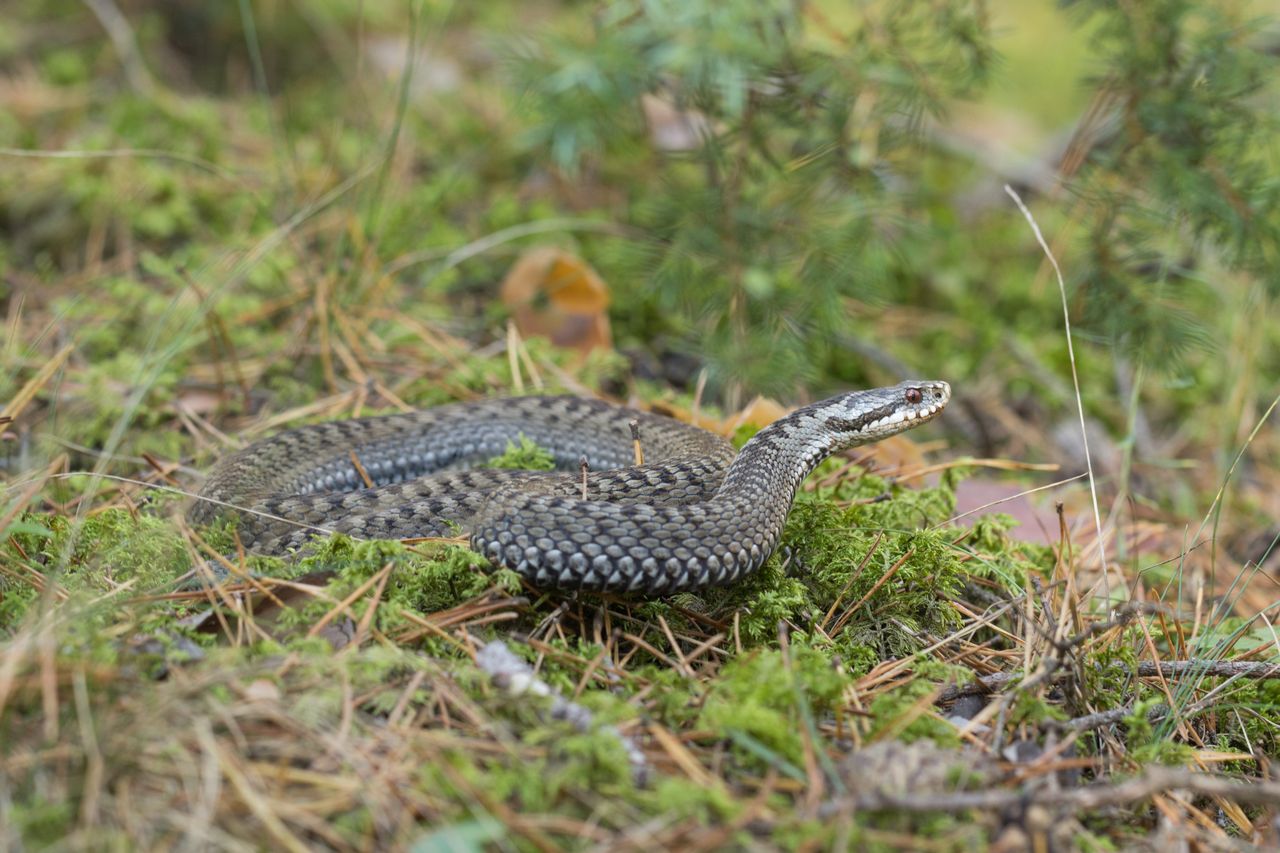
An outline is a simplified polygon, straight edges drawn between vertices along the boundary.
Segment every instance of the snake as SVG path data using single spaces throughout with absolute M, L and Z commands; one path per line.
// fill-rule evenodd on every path
M 797 490 L 818 464 L 834 453 L 909 430 L 940 415 L 951 397 L 947 382 L 928 380 L 847 392 L 801 407 L 762 428 L 737 451 L 725 437 L 673 418 L 573 395 L 480 399 L 407 412 L 315 423 L 275 434 L 220 459 L 209 473 L 187 515 L 197 525 L 234 515 L 236 534 L 247 553 L 286 555 L 303 551 L 316 533 L 343 533 L 358 539 L 410 539 L 467 534 L 471 548 L 497 567 L 509 568 L 538 588 L 578 589 L 660 595 L 732 583 L 759 569 L 777 549 Z M 549 453 L 557 465 L 554 471 L 525 471 L 479 467 L 524 437 Z M 636 465 L 636 441 L 644 454 Z

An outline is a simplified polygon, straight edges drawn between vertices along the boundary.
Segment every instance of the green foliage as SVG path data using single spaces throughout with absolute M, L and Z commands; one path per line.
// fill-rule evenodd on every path
M 1214 302 L 1205 298 L 1223 273 L 1217 265 L 1255 271 L 1273 267 L 1280 254 L 1280 188 L 1273 179 L 1278 119 L 1264 91 L 1277 74 L 1277 57 L 1256 35 L 1261 23 L 1248 2 L 1202 3 L 1189 0 L 1155 0 L 1129 8 L 1094 1 L 1077 4 L 1095 14 L 1097 44 L 1108 74 L 1102 88 L 1114 113 L 1113 126 L 1098 130 L 1102 138 L 1092 140 L 1078 186 L 1087 214 L 1086 253 L 1074 263 L 1073 276 L 1092 329 L 1144 356 L 1156 368 L 1179 364 L 1189 348 L 1206 346 L 1212 338 L 1210 324 L 1191 307 Z
M 727 734 L 741 749 L 748 764 L 755 759 L 794 775 L 796 766 L 804 766 L 801 730 L 805 714 L 821 714 L 834 706 L 845 686 L 845 679 L 835 669 L 830 659 L 817 649 L 798 645 L 791 648 L 789 664 L 781 651 L 764 649 L 733 661 L 724 668 L 714 688 L 704 699 L 700 721 L 703 726 Z M 808 702 L 810 707 L 802 709 L 797 702 Z
M 872 739 L 891 738 L 899 739 L 909 743 L 918 740 L 929 740 L 945 747 L 959 747 L 961 742 L 955 727 L 929 713 L 918 714 L 918 706 L 921 699 L 935 690 L 926 680 L 915 680 L 896 690 L 877 696 L 868 707 Z
M 567 806 L 597 790 L 609 797 L 631 795 L 633 787 L 627 758 L 616 735 L 599 729 L 584 733 L 573 731 L 565 722 L 547 725 L 534 724 L 524 730 L 520 737 L 528 746 L 529 761 L 512 761 L 503 757 L 474 754 L 450 748 L 441 760 L 449 762 L 451 772 L 443 773 L 439 768 L 423 767 L 423 790 L 443 791 L 462 803 L 474 802 L 473 790 L 483 791 L 487 797 L 518 802 L 533 813 Z M 521 710 L 530 714 L 545 702 L 523 703 Z
M 1119 848 L 1107 838 L 1083 830 L 1071 839 L 1083 853 L 1112 853 Z
M 68 802 L 49 802 L 37 797 L 18 805 L 11 813 L 14 825 L 25 839 L 34 844 L 53 846 L 64 840 L 73 817 L 71 806 Z
M 239 741 L 279 726 L 277 743 L 292 744 L 310 729 L 334 779 L 380 779 L 398 755 L 418 757 L 408 808 L 421 846 L 546 846 L 493 823 L 483 799 L 625 833 L 635 826 L 734 825 L 725 846 L 760 844 L 744 814 L 761 773 L 777 772 L 782 784 L 750 818 L 769 820 L 780 847 L 876 846 L 875 826 L 958 848 L 980 846 L 982 831 L 971 820 L 850 818 L 845 825 L 800 819 L 794 788 L 807 784 L 805 737 L 821 762 L 839 759 L 831 715 L 843 714 L 852 682 L 891 656 L 908 659 L 911 680 L 881 690 L 854 722 L 865 736 L 955 743 L 955 729 L 927 710 L 935 686 L 962 674 L 919 652 L 959 626 L 971 579 L 987 594 L 1052 577 L 1054 554 L 1014 540 L 1008 517 L 939 528 L 956 510 L 952 474 L 937 488 L 906 490 L 876 476 L 848 477 L 800 498 L 785 533 L 785 549 L 746 583 L 659 602 L 528 594 L 517 576 L 490 572 L 465 548 L 352 541 L 338 535 L 316 544 L 303 561 L 249 559 L 248 570 L 272 577 L 331 571 L 331 580 L 308 601 L 247 632 L 227 603 L 176 590 L 192 556 L 166 516 L 177 504 L 76 474 L 51 483 L 10 519 L 24 471 L 66 451 L 71 467 L 139 476 L 144 452 L 184 485 L 232 438 L 295 407 L 329 398 L 300 420 L 379 408 L 379 384 L 413 406 L 512 390 L 512 361 L 495 355 L 509 311 L 494 286 L 519 252 L 534 241 L 562 245 L 599 269 L 608 285 L 618 350 L 580 358 L 535 338 L 522 342 L 520 369 L 651 400 L 710 369 L 703 400 L 734 403 L 734 390 L 765 390 L 790 401 L 908 371 L 941 375 L 1044 425 L 1071 399 L 1055 289 L 1031 280 L 1042 258 L 1019 217 L 984 187 L 1008 178 L 1004 158 L 982 150 L 1006 124 L 986 112 L 967 112 L 964 99 L 998 93 L 992 39 L 1001 12 L 975 0 L 863 4 L 747 0 L 611 0 L 523 6 L 505 84 L 488 48 L 511 29 L 512 4 L 121 4 L 156 88 L 135 88 L 89 5 L 74 0 L 19 0 L 0 31 L 0 147 L 62 150 L 66 157 L 0 157 L 0 405 L 69 344 L 69 354 L 2 434 L 6 529 L 0 530 L 0 637 L 16 663 L 2 706 L 0 740 L 14 769 L 0 815 L 31 846 L 76 842 L 95 790 L 101 815 L 168 802 L 213 755 L 223 771 L 245 757 L 254 785 L 298 767 Z M 1122 370 L 1080 343 L 1085 405 L 1118 433 L 1129 430 L 1126 406 L 1141 396 L 1181 437 L 1232 418 L 1202 418 L 1228 399 L 1252 399 L 1251 372 L 1275 374 L 1275 325 L 1255 321 L 1276 294 L 1275 57 L 1241 2 L 1077 3 L 1075 41 L 1062 77 L 1096 76 L 1066 95 L 1031 91 L 1054 133 L 1093 97 L 1070 154 L 1032 152 L 1067 180 L 1032 184 L 1031 201 L 1072 282 L 1071 312 L 1090 338 L 1176 375 L 1125 400 L 1107 393 Z M 675 733 L 715 783 L 660 768 L 652 788 L 635 785 L 616 737 L 549 719 L 543 700 L 512 701 L 470 662 L 465 643 L 421 635 L 421 620 L 498 600 L 511 621 L 449 625 L 451 637 L 531 636 L 519 651 L 551 687 L 640 737 L 649 723 Z M 1091 644 L 1080 667 L 1090 705 L 1138 703 L 1122 734 L 1128 760 L 1187 764 L 1173 715 L 1153 724 L 1142 712 L 1165 695 L 1132 676 L 1145 635 Z M 1275 753 L 1276 681 L 1232 683 L 1230 695 L 1197 720 L 1214 748 Z M 379 804 L 358 799 L 326 816 L 328 829 L 353 847 L 394 846 L 408 836 L 376 837 L 387 822 Z M 1218 619 L 1197 627 L 1194 655 L 1216 656 L 1272 640 L 1267 628 L 1243 619 Z M 377 599 L 367 643 L 338 651 L 305 633 L 323 617 L 363 620 Z M 1258 330 L 1239 374 L 1195 351 L 1241 327 Z M 1019 697 L 1004 719 L 1007 727 L 1064 716 L 1057 693 Z M 663 657 L 717 632 L 726 637 L 687 670 Z M 539 470 L 547 458 L 526 440 L 494 463 Z M 1161 652 L 1185 648 L 1183 625 L 1147 626 Z M 1183 708 L 1221 681 L 1189 678 L 1174 689 Z M 182 740 L 211 720 L 226 756 Z M 228 525 L 199 532 L 216 553 L 236 553 Z M 975 636 L 993 661 L 1012 659 L 1008 636 Z M 93 824 L 105 846 L 140 844 L 121 830 Z M 222 723 L 266 701 L 271 706 L 251 727 Z M 106 780 L 89 786 L 90 733 Z M 245 683 L 263 682 L 278 699 L 249 699 Z M 638 379 L 641 365 L 692 367 Z
M 187 551 L 167 521 L 154 515 L 133 513 L 117 508 L 109 508 L 81 521 L 61 515 L 29 514 L 8 529 L 0 553 L 2 559 L 39 568 L 42 573 L 52 569 L 60 584 L 67 590 L 102 593 L 121 583 L 126 583 L 141 591 L 158 589 L 190 568 Z M 0 575 L 0 585 L 8 582 Z
M 656 784 L 651 800 L 659 814 L 683 818 L 692 818 L 704 823 L 716 820 L 730 820 L 742 810 L 743 803 L 724 787 L 701 785 L 679 776 L 665 776 Z
M 431 556 L 423 556 L 394 541 L 354 541 L 342 535 L 334 535 L 317 543 L 314 548 L 291 572 L 302 575 L 317 572 L 335 572 L 327 587 L 327 598 L 310 600 L 304 607 L 287 609 L 280 616 L 281 624 L 287 626 L 308 625 L 323 617 L 332 607 L 332 601 L 344 599 L 381 570 L 391 565 L 390 575 L 372 624 L 380 630 L 389 631 L 410 627 L 402 612 L 427 614 L 450 608 L 478 595 L 495 584 L 512 592 L 520 590 L 520 579 L 511 572 L 488 573 L 483 558 L 465 548 L 447 545 Z M 365 596 L 353 604 L 349 617 L 358 620 L 363 617 L 370 602 Z
M 1132 713 L 1124 719 L 1131 753 L 1139 763 L 1152 762 L 1177 766 L 1184 766 L 1194 759 L 1194 750 L 1190 745 L 1176 742 L 1170 739 L 1156 737 L 1148 715 L 1161 703 L 1158 697 L 1134 703 Z
M 1017 540 L 1009 533 L 1018 523 L 1008 515 L 997 513 L 976 518 L 968 536 L 964 538 L 962 546 L 973 558 L 964 566 L 970 575 L 999 581 L 1003 587 L 1010 589 L 1025 589 L 1029 573 L 1037 572 L 1044 576 L 1051 576 L 1056 558 L 1051 548 Z
M 515 469 L 539 471 L 555 470 L 555 457 L 522 434 L 520 434 L 518 446 L 515 442 L 508 441 L 505 453 L 489 460 L 481 467 Z
M 892 193 L 882 170 L 921 156 L 909 127 L 923 115 L 942 112 L 950 99 L 970 92 L 984 79 L 991 58 L 981 5 L 960 0 L 936 4 L 860 4 L 836 33 L 801 4 L 786 2 L 618 2 L 607 3 L 590 32 L 573 32 L 522 45 L 514 68 L 535 118 L 527 140 L 565 169 L 599 167 L 619 178 L 641 169 L 657 178 L 632 187 L 631 221 L 651 236 L 647 242 L 622 246 L 621 267 L 652 282 L 653 288 L 628 307 L 704 354 L 713 370 L 712 379 L 777 393 L 812 375 L 838 351 L 835 341 L 845 331 L 843 300 L 892 292 L 895 240 L 881 226 L 907 217 L 911 202 Z M 654 130 L 635 106 L 642 96 L 662 99 L 685 113 L 687 141 L 664 153 L 642 142 Z
M 927 642 L 927 638 L 945 635 L 958 623 L 958 616 L 946 601 L 960 591 L 966 577 L 958 561 L 959 553 L 950 544 L 953 533 L 946 530 L 913 530 L 922 521 L 947 516 L 951 494 L 927 490 L 919 492 L 900 492 L 898 499 L 841 508 L 830 501 L 805 497 L 797 501 L 787 525 L 787 541 L 795 543 L 801 564 L 809 570 L 802 575 L 820 613 L 826 613 L 835 605 L 834 624 L 848 623 L 835 639 L 840 650 L 854 660 L 860 647 L 874 648 L 879 657 L 909 655 Z M 884 483 L 871 476 L 860 480 L 859 491 L 864 494 L 883 494 Z M 861 602 L 856 613 L 847 609 Z

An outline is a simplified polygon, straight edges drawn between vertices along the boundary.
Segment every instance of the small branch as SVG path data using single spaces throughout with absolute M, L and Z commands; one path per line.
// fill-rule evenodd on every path
M 1136 610 L 1127 607 L 1118 610 L 1117 614 L 1114 618 L 1099 622 L 1090 623 L 1078 635 L 1062 640 L 1050 640 L 1057 650 L 1065 654 L 1084 644 L 1089 640 L 1114 628 L 1124 626 L 1131 622 L 1136 615 Z
M 589 462 L 587 457 L 584 455 L 580 457 L 581 483 L 581 490 L 582 500 L 586 501 L 588 498 L 588 484 Z
M 350 452 L 350 459 L 358 475 L 366 488 L 374 488 L 374 483 L 370 476 L 358 457 L 355 450 L 353 448 Z
M 1154 766 L 1133 779 L 1114 784 L 1096 784 L 1081 788 L 1032 792 L 1000 789 L 939 794 L 865 794 L 833 800 L 819 809 L 819 817 L 825 819 L 858 811 L 879 811 L 888 810 L 916 813 L 1025 808 L 1032 805 L 1066 807 L 1075 810 L 1088 810 L 1137 802 L 1169 790 L 1188 791 L 1196 795 L 1219 797 L 1246 805 L 1280 805 L 1280 783 L 1255 779 L 1244 779 Z
M 639 425 L 638 420 L 632 419 L 629 423 L 633 444 L 635 466 L 640 466 L 644 464 L 644 456 L 640 438 Z
M 1232 677 L 1264 680 L 1280 678 L 1280 664 L 1237 661 L 1217 661 L 1198 659 L 1179 661 L 1139 662 L 1136 671 L 1137 677 L 1154 677 L 1158 674 L 1168 679 L 1191 675 L 1206 677 Z M 938 697 L 937 702 L 944 703 L 967 695 L 986 695 L 998 692 L 1022 678 L 1021 674 L 1000 672 L 981 677 L 968 684 L 949 686 Z M 1024 685 L 1017 683 L 1019 689 Z
M 1135 712 L 1133 706 L 1127 705 L 1122 707 L 1077 717 L 1061 722 L 1053 720 L 1046 720 L 1044 724 L 1048 728 L 1081 732 L 1115 724 L 1131 716 Z M 1169 706 L 1161 704 L 1150 709 L 1148 719 L 1152 722 L 1157 722 L 1169 713 Z
M 1158 673 L 1165 677 L 1177 677 L 1185 675 L 1193 675 L 1209 677 L 1238 677 L 1263 680 L 1280 678 L 1280 664 L 1240 661 L 1216 661 L 1197 659 L 1179 661 L 1166 661 L 1158 663 L 1147 661 L 1139 662 L 1136 673 L 1140 677 L 1153 677 Z
M 1175 709 L 1166 704 L 1156 705 L 1147 712 L 1147 719 L 1154 723 L 1174 713 L 1184 719 L 1189 718 L 1206 710 L 1223 700 L 1222 689 L 1239 678 L 1248 677 L 1243 673 L 1236 673 L 1210 691 L 1204 696 L 1194 703 Z M 1134 709 L 1130 706 L 1119 708 L 1075 718 L 1062 723 L 1051 721 L 1044 722 L 1047 727 L 1078 731 L 1083 731 L 1115 723 L 1131 715 Z M 1275 676 L 1274 672 L 1253 677 L 1269 678 Z

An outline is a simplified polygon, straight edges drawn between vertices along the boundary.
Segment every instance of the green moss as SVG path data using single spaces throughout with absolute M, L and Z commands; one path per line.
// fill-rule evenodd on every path
M 795 766 L 803 766 L 802 728 L 805 718 L 831 710 L 845 686 L 845 678 L 837 673 L 830 659 L 819 650 L 796 644 L 791 649 L 791 665 L 786 667 L 781 650 L 762 649 L 727 664 L 703 702 L 700 724 L 712 730 L 725 733 L 739 748 L 740 758 L 749 764 L 761 762 L 793 774 Z
M 405 610 L 422 616 L 452 607 L 477 596 L 497 583 L 511 592 L 520 590 L 519 578 L 508 572 L 486 573 L 483 558 L 467 549 L 455 546 L 433 549 L 433 556 L 424 556 L 395 541 L 355 541 L 340 534 L 315 542 L 314 551 L 290 570 L 292 574 L 301 575 L 318 572 L 333 573 L 326 589 L 327 600 L 313 599 L 300 608 L 286 609 L 279 619 L 285 627 L 299 627 L 313 623 L 332 609 L 331 601 L 341 601 L 388 565 L 392 567 L 372 625 L 381 631 L 388 632 L 410 628 L 412 623 L 403 616 Z M 370 597 L 363 596 L 352 604 L 350 618 L 359 621 L 370 604 Z
M 49 802 L 35 796 L 27 802 L 16 804 L 11 811 L 13 825 L 24 839 L 35 845 L 46 846 L 55 846 L 67 837 L 70 829 L 74 824 L 74 811 L 71 803 L 65 801 L 57 802 Z
M 0 559 L 31 568 L 77 598 L 88 600 L 119 595 L 128 589 L 135 596 L 165 588 L 190 568 L 189 555 L 167 520 L 110 507 L 81 521 L 62 515 L 29 514 L 10 529 L 0 546 Z M 16 625 L 26 613 L 26 607 L 38 600 L 34 586 L 19 584 L 8 574 L 0 576 L 0 590 L 10 587 L 0 604 L 0 627 Z
M 798 501 L 787 524 L 786 541 L 795 546 L 800 567 L 796 573 L 807 584 L 817 613 L 833 612 L 828 629 L 843 622 L 845 629 L 834 638 L 841 651 L 852 658 L 858 646 L 874 647 L 881 656 L 906 656 L 926 644 L 928 636 L 943 636 L 958 624 L 958 613 L 946 603 L 963 588 L 967 575 L 951 542 L 956 532 L 944 529 L 912 530 L 904 522 L 918 523 L 935 512 L 946 518 L 952 498 L 949 491 L 940 489 L 920 494 L 901 492 L 892 501 L 844 508 L 821 498 L 805 497 Z M 863 488 L 879 493 L 880 484 L 872 483 Z
M 548 451 L 540 447 L 522 434 L 519 438 L 519 443 L 508 441 L 506 449 L 504 453 L 487 461 L 482 467 L 544 471 L 555 470 L 555 457 Z
M 902 129 L 983 79 L 990 39 L 969 5 L 829 4 L 821 26 L 786 3 L 607 4 L 596 18 L 551 3 L 521 6 L 530 38 L 494 63 L 467 49 L 510 25 L 511 4 L 311 4 L 247 4 L 256 39 L 236 4 L 177 15 L 165 4 L 125 4 L 156 92 L 136 91 L 88 6 L 68 0 L 20 0 L 0 36 L 4 69 L 34 69 L 17 113 L 0 115 L 2 146 L 113 155 L 4 159 L 0 174 L 0 302 L 8 334 L 0 348 L 0 403 L 7 403 L 67 343 L 73 349 L 0 441 L 10 498 L 26 475 L 65 451 L 70 467 L 138 477 L 144 452 L 188 489 L 232 435 L 330 395 L 325 417 L 388 406 L 377 385 L 418 407 L 518 388 L 507 357 L 489 348 L 511 315 L 495 288 L 522 250 L 557 244 L 593 264 L 607 284 L 616 348 L 583 356 L 531 336 L 523 345 L 545 382 L 561 375 L 617 396 L 725 403 L 768 388 L 787 400 L 886 381 L 881 367 L 847 353 L 851 341 L 954 381 L 1000 388 L 1004 405 L 1043 426 L 1073 407 L 1068 364 L 1054 290 L 1026 286 L 1041 255 L 1014 211 L 970 204 L 985 168 Z M 535 821 L 542 812 L 607 832 L 735 821 L 752 805 L 753 783 L 772 770 L 783 782 L 752 815 L 778 847 L 891 848 L 876 829 L 954 849 L 981 847 L 984 828 L 969 817 L 853 816 L 842 824 L 801 817 L 806 734 L 820 763 L 840 756 L 827 723 L 852 681 L 888 658 L 910 659 L 912 680 L 876 695 L 863 734 L 953 743 L 954 731 L 917 707 L 939 683 L 969 678 L 920 652 L 960 626 L 959 604 L 1052 578 L 1053 549 L 1018 542 L 1005 515 L 951 527 L 957 468 L 932 488 L 903 488 L 885 476 L 851 474 L 798 499 L 778 554 L 742 584 L 650 602 L 586 594 L 529 594 L 514 573 L 491 570 L 464 547 L 324 539 L 301 560 L 249 558 L 250 571 L 274 577 L 329 571 L 325 593 L 245 635 L 221 602 L 230 631 L 191 628 L 210 603 L 172 594 L 192 559 L 170 520 L 178 501 L 74 475 L 51 482 L 0 534 L 0 639 L 40 629 L 40 659 L 18 656 L 0 722 L 15 770 L 5 815 L 26 845 L 160 846 L 81 820 L 89 724 L 106 759 L 102 815 L 139 767 L 160 779 L 150 746 L 168 742 L 165 760 L 185 759 L 193 720 L 243 709 L 243 677 L 271 681 L 291 737 L 337 732 L 380 758 L 423 749 L 416 803 L 444 837 L 519 849 L 535 845 L 484 812 L 484 795 Z M 1231 418 L 1202 418 L 1259 375 L 1275 374 L 1276 331 L 1265 324 L 1237 359 L 1195 358 L 1197 340 L 1238 340 L 1239 318 L 1266 315 L 1264 260 L 1275 256 L 1265 165 L 1267 57 L 1250 46 L 1250 27 L 1178 0 L 1138 17 L 1099 7 L 1079 34 L 1132 106 L 1126 146 L 1096 146 L 1078 170 L 1073 303 L 1086 333 L 1077 366 L 1088 412 L 1111 428 L 1123 451 L 1137 406 L 1152 424 L 1176 423 L 1198 459 L 1228 458 L 1241 431 Z M 651 788 L 634 786 L 615 738 L 547 720 L 546 703 L 499 692 L 457 643 L 418 634 L 416 621 L 475 601 L 494 587 L 522 598 L 505 604 L 510 621 L 449 628 L 459 641 L 535 636 L 513 646 L 552 688 L 572 696 L 591 661 L 603 661 L 576 700 L 605 723 L 655 722 L 676 734 L 716 783 L 693 783 L 632 725 L 658 768 Z M 1197 723 L 1214 749 L 1275 753 L 1280 681 L 1241 682 Z M 1168 697 L 1131 675 L 1147 636 L 1131 628 L 1081 651 L 1090 707 L 1149 706 Z M 635 103 L 657 85 L 710 119 L 701 147 L 676 153 L 651 143 Z M 388 565 L 368 643 L 337 652 L 307 630 Z M 1200 515 L 1218 486 L 1151 464 L 1138 482 L 1161 514 Z M 1119 740 L 1137 762 L 1187 763 L 1172 716 L 1153 724 L 1136 712 Z M 1234 617 L 1199 624 L 1195 657 L 1271 643 L 1267 624 Z M 388 843 L 386 814 L 365 801 L 324 817 L 353 848 Z M 1114 360 L 1087 356 L 1099 340 L 1128 350 L 1138 372 L 1165 371 L 1118 401 Z M 402 110 L 377 44 L 421 53 Z M 1005 725 L 1030 728 L 1067 710 L 1054 695 L 1018 697 Z M 660 616 L 682 647 L 722 634 L 688 672 L 663 662 L 672 654 Z M 548 455 L 522 440 L 494 464 L 544 470 Z M 391 167 L 310 208 L 395 144 Z M 493 242 L 487 236 L 563 217 L 594 222 Z M 1265 501 L 1233 499 L 1240 529 L 1266 529 Z M 996 660 L 1016 660 L 1010 633 L 974 634 Z M 1160 654 L 1182 649 L 1189 631 L 1148 625 Z M 199 532 L 217 553 L 236 552 L 230 523 Z M 1021 27 L 1042 13 L 1004 2 L 993 20 Z M 1143 573 L 1177 595 L 1181 563 Z M 760 846 L 754 822 L 727 835 L 724 846 Z M 457 62 L 462 81 L 436 88 L 433 71 Z M 1174 692 L 1183 708 L 1220 678 Z M 331 773 L 369 777 L 334 751 Z M 1049 236 L 1068 210 L 1036 210 Z M 342 618 L 363 619 L 376 596 L 368 592 Z M 1087 103 L 1087 87 L 1040 104 Z M 848 460 L 830 459 L 809 482 L 831 477 Z M 582 167 L 570 180 L 546 164 L 555 159 Z M 260 82 L 246 51 L 252 40 L 265 62 Z M 546 831 L 562 846 L 588 843 L 571 832 Z M 784 81 L 781 89 L 749 91 L 754 78 Z M 635 649 L 621 632 L 639 635 L 661 654 Z M 73 684 L 87 678 L 87 717 Z M 404 702 L 400 727 L 383 725 Z
M 445 768 L 423 768 L 423 790 L 441 791 L 463 806 L 475 801 L 474 791 L 478 790 L 495 800 L 520 803 L 522 808 L 534 813 L 564 809 L 573 810 L 576 801 L 601 801 L 630 795 L 633 790 L 630 765 L 616 736 L 603 730 L 581 733 L 563 723 L 533 727 L 520 734 L 522 761 L 500 755 L 482 756 L 447 748 L 442 756 L 453 772 L 443 772 Z
M 974 558 L 967 562 L 965 568 L 972 575 L 997 581 L 1005 588 L 1011 590 L 1025 589 L 1029 573 L 1037 572 L 1043 577 L 1051 576 L 1056 561 L 1052 548 L 1019 541 L 1010 535 L 1010 531 L 1019 523 L 1011 517 L 1001 514 L 981 515 L 974 520 L 968 536 L 959 545 Z
M 1078 846 L 1082 853 L 1112 853 L 1119 848 L 1110 839 L 1091 832 L 1083 830 L 1072 837 L 1072 841 Z
M 703 823 L 717 820 L 726 821 L 732 820 L 743 809 L 743 803 L 726 788 L 719 786 L 700 785 L 680 776 L 663 776 L 656 784 L 654 790 L 644 796 L 656 814 L 669 815 L 674 818 L 691 818 Z
M 1060 704 L 1030 692 L 1023 692 L 1018 695 L 1009 714 L 1010 721 L 1014 723 L 1040 724 L 1046 721 L 1063 721 L 1067 716 Z

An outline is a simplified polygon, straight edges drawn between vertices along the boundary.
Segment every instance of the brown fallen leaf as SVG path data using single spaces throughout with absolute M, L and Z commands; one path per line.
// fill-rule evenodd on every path
M 851 452 L 868 461 L 874 460 L 874 469 L 889 476 L 895 476 L 924 467 L 926 463 L 925 452 L 926 448 L 917 441 L 904 435 L 894 435 L 873 444 L 856 448 Z
M 658 412 L 718 434 L 730 437 L 740 426 L 747 425 L 759 429 L 788 414 L 791 410 L 774 400 L 758 396 L 739 411 L 719 419 L 703 410 L 696 411 L 667 402 L 656 405 L 652 408 Z
M 731 434 L 741 426 L 748 425 L 760 429 L 789 414 L 791 410 L 774 400 L 760 396 L 756 396 L 741 411 L 725 420 L 725 434 Z
M 577 350 L 584 354 L 593 349 L 612 347 L 611 332 L 607 312 L 609 293 L 606 284 L 585 261 L 559 248 L 541 247 L 524 253 L 511 268 L 502 282 L 500 293 L 503 303 L 512 313 L 517 329 L 523 337 L 538 335 L 549 338 L 556 345 Z

